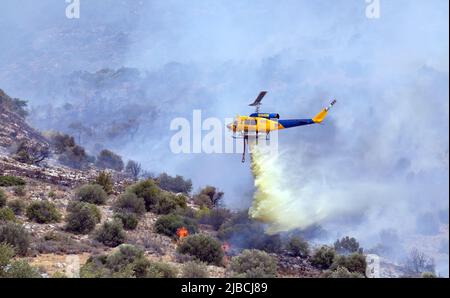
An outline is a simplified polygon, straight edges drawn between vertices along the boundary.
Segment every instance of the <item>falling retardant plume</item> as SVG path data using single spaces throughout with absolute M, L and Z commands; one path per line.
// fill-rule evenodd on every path
M 305 171 L 290 171 L 285 163 L 289 160 L 287 153 L 274 154 L 265 146 L 252 144 L 252 171 L 254 176 L 255 190 L 253 204 L 249 212 L 252 218 L 267 224 L 266 233 L 271 234 L 297 229 L 305 229 L 311 226 L 327 222 L 347 216 L 351 217 L 360 214 L 369 208 L 371 201 L 370 199 L 382 190 L 363 183 L 357 187 L 348 187 L 337 179 L 331 182 L 316 172 L 319 176 L 314 176 L 315 172 Z M 360 189 L 372 194 L 371 196 L 363 195 Z M 302 160 L 301 150 L 298 151 L 297 159 Z M 352 196 L 348 195 L 347 191 L 353 191 Z M 359 193 L 355 197 L 355 192 Z M 353 200 L 350 198 L 360 198 Z M 382 202 L 378 200 L 378 204 Z

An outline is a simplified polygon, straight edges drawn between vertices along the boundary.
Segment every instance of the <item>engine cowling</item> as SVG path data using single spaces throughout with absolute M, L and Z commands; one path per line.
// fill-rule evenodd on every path
M 257 117 L 269 119 L 280 119 L 280 115 L 277 113 L 254 113 L 249 116 L 251 117 Z

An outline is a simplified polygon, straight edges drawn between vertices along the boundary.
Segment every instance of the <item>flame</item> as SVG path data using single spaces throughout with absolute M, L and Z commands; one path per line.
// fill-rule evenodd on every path
M 176 233 L 180 240 L 181 239 L 182 239 L 188 236 L 189 236 L 189 232 L 186 227 L 181 227 L 177 229 Z
M 231 247 L 231 246 L 228 242 L 224 242 L 222 245 L 222 251 L 223 249 L 224 253 L 228 253 L 230 251 Z

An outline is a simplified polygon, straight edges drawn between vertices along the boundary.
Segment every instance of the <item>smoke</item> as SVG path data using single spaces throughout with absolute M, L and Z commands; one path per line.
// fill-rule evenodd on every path
M 303 172 L 300 167 L 298 171 L 288 171 L 285 165 L 286 157 L 282 155 L 270 154 L 266 147 L 259 145 L 253 147 L 252 156 L 252 169 L 256 189 L 252 206 L 249 212 L 251 217 L 268 224 L 267 233 L 273 234 L 299 228 L 306 229 L 312 226 L 345 216 L 353 216 L 365 211 L 371 204 L 372 200 L 381 197 L 382 188 L 371 183 L 361 183 L 357 185 L 350 185 L 336 179 L 331 181 L 323 176 L 313 176 L 319 173 L 310 172 L 306 165 Z M 299 149 L 296 158 L 301 162 L 303 151 Z M 359 197 L 359 200 L 352 201 L 352 197 Z M 323 170 L 328 170 L 325 164 Z

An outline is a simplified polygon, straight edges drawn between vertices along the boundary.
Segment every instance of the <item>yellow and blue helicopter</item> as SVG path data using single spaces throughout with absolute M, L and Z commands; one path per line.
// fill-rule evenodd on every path
M 307 125 L 322 123 L 331 107 L 336 103 L 336 99 L 332 101 L 329 106 L 320 111 L 313 119 L 292 119 L 280 120 L 280 115 L 277 113 L 261 113 L 260 108 L 262 100 L 266 95 L 268 91 L 262 91 L 258 96 L 253 103 L 248 106 L 256 107 L 256 111 L 248 116 L 237 116 L 233 123 L 228 124 L 227 128 L 233 132 L 233 138 L 244 138 L 244 147 L 242 159 L 242 162 L 245 162 L 246 146 L 247 146 L 249 137 L 255 138 L 257 143 L 260 134 L 265 134 L 268 141 L 271 130 L 272 131 Z

